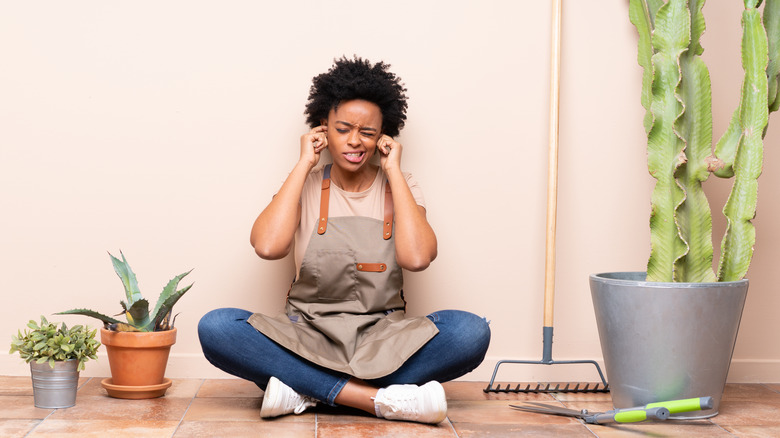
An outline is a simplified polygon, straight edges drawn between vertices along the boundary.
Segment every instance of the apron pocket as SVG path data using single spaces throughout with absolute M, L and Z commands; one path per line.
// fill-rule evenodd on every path
M 317 299 L 327 301 L 345 301 L 357 299 L 358 282 L 357 277 L 356 259 L 354 251 L 345 249 L 344 250 L 334 249 L 322 249 L 317 251 L 316 266 Z

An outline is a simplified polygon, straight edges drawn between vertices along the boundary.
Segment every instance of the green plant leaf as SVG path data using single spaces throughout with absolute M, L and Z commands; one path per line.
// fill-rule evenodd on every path
M 140 299 L 134 303 L 126 312 L 126 316 L 128 324 L 142 331 L 150 331 L 143 328 L 150 325 L 149 302 L 145 299 Z
M 98 312 L 88 309 L 73 309 L 65 311 L 56 313 L 56 314 L 61 315 L 81 315 L 96 318 L 102 321 L 105 325 L 117 323 L 121 323 L 123 322 L 116 319 Z
M 121 280 L 123 284 L 129 308 L 137 301 L 143 298 L 140 291 L 136 277 L 125 257 L 120 249 L 120 254 L 122 258 L 121 261 L 109 253 L 115 271 Z
M 177 276 L 170 280 L 164 288 L 159 297 L 152 313 L 151 323 L 155 324 L 155 326 L 168 314 L 176 303 L 193 285 L 190 285 L 180 290 L 176 290 L 180 281 L 189 274 L 193 270 L 191 270 Z
M 23 334 L 20 330 L 17 337 L 13 337 L 11 353 L 18 351 L 21 358 L 27 362 L 43 363 L 48 361 L 49 365 L 53 366 L 58 361 L 74 359 L 79 361 L 79 365 L 83 370 L 83 364 L 91 358 L 95 359 L 100 343 L 93 338 L 98 330 L 91 330 L 87 327 L 81 325 L 69 329 L 64 322 L 58 328 L 56 323 L 48 323 L 43 316 L 42 321 L 37 330 L 26 330 Z

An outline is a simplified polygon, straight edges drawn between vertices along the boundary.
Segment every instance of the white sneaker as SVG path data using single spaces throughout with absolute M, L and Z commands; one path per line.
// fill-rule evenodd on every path
M 393 385 L 380 389 L 375 399 L 375 404 L 377 415 L 390 420 L 399 420 L 412 421 L 424 423 L 437 424 L 444 420 L 447 414 L 447 405 L 445 392 L 441 384 L 435 381 L 431 381 L 422 386 L 412 385 Z
M 301 395 L 275 377 L 271 377 L 265 390 L 261 407 L 260 414 L 261 418 L 270 418 L 293 413 L 300 414 L 310 407 L 316 406 L 317 400 L 310 397 Z

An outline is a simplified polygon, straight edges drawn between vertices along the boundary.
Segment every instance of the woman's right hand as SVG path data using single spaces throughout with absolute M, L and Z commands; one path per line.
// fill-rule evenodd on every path
M 321 151 L 327 148 L 327 126 L 318 126 L 301 136 L 301 149 L 300 160 L 309 164 L 312 168 L 318 164 L 321 155 Z

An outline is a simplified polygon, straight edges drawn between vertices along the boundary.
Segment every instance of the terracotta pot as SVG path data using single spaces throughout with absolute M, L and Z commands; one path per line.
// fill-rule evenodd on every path
M 177 328 L 171 330 L 155 332 L 118 332 L 101 329 L 101 342 L 106 348 L 112 376 L 111 384 L 123 386 L 143 386 L 162 385 L 171 347 L 176 341 Z

